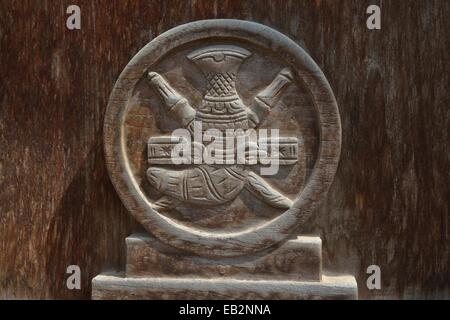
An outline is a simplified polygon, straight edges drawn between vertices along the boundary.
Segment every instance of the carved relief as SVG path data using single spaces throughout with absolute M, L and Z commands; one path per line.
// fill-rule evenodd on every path
M 171 30 L 143 48 L 124 70 L 113 91 L 105 120 L 105 147 L 107 162 L 113 183 L 127 208 L 150 233 L 169 245 L 200 255 L 207 255 L 212 257 L 233 256 L 256 252 L 274 246 L 292 236 L 292 232 L 304 221 L 324 195 L 332 181 L 339 157 L 340 143 L 340 125 L 338 111 L 332 91 L 319 68 L 300 47 L 288 38 L 261 25 L 233 20 L 215 20 L 194 23 Z M 250 129 L 279 129 L 279 138 L 257 137 L 255 153 L 245 152 L 245 164 L 228 164 L 227 160 L 236 158 L 236 148 L 227 148 L 222 134 L 232 129 L 237 139 L 241 132 Z M 173 149 L 183 139 L 193 141 L 189 164 L 174 164 L 171 157 Z M 223 163 L 195 163 L 195 156 L 204 152 L 212 142 L 224 145 L 217 158 L 221 158 Z M 273 154 L 270 148 L 278 145 L 278 173 L 267 176 L 261 174 L 264 151 L 269 159 Z M 201 133 L 209 140 L 200 144 L 190 137 L 179 137 L 173 134 L 176 129 L 185 128 L 194 136 L 196 122 L 201 122 Z M 264 142 L 269 146 L 264 150 L 258 149 Z M 214 38 L 207 30 L 215 29 Z M 245 148 L 254 147 L 251 140 Z
M 126 278 L 99 276 L 93 282 L 95 298 L 130 296 L 180 298 L 203 296 L 222 297 L 234 293 L 236 297 L 266 297 L 313 298 L 317 296 L 356 298 L 356 284 L 353 277 L 322 277 L 321 242 L 319 237 L 297 237 L 296 231 L 314 211 L 332 183 L 339 159 L 341 132 L 339 113 L 333 93 L 323 73 L 303 49 L 287 37 L 267 27 L 254 23 L 235 20 L 210 20 L 194 22 L 172 29 L 152 41 L 137 54 L 122 72 L 111 95 L 105 119 L 105 154 L 112 182 L 126 207 L 147 231 L 147 235 L 133 235 L 127 239 L 127 263 Z M 174 288 L 179 278 L 189 277 L 186 290 Z M 292 280 L 292 293 L 285 292 L 286 287 L 278 280 Z M 229 288 L 222 285 L 221 277 L 228 277 L 234 284 Z M 195 283 L 200 283 L 207 290 L 196 293 Z M 203 277 L 217 281 L 218 287 L 203 281 Z M 248 290 L 249 278 L 259 294 Z M 269 281 L 261 289 L 258 281 L 268 277 Z M 267 175 L 267 169 L 273 165 L 277 169 Z M 136 277 L 144 277 L 140 281 L 129 282 Z M 175 290 L 168 293 L 164 290 L 169 287 Z
M 195 62 L 203 72 L 207 80 L 206 92 L 199 106 L 194 109 L 189 103 L 186 98 L 179 94 L 162 76 L 155 72 L 148 72 L 148 78 L 150 84 L 163 102 L 166 112 L 182 126 L 188 128 L 190 132 L 194 132 L 194 121 L 201 123 L 203 130 L 214 129 L 218 130 L 220 134 L 212 137 L 215 141 L 222 138 L 225 129 L 247 129 L 257 127 L 276 104 L 287 86 L 291 83 L 293 76 L 292 72 L 287 68 L 280 71 L 273 81 L 253 98 L 253 103 L 248 109 L 238 94 L 235 83 L 240 64 L 252 54 L 247 50 L 236 46 L 226 45 L 216 45 L 196 50 L 188 55 L 189 59 Z M 169 170 L 151 166 L 147 171 L 147 177 L 153 187 L 165 195 L 153 204 L 153 208 L 159 210 L 176 205 L 175 200 L 202 205 L 216 205 L 229 202 L 235 198 L 244 187 L 257 197 L 273 207 L 288 209 L 292 204 L 292 200 L 275 190 L 263 179 L 253 172 L 249 172 L 245 165 L 219 166 L 201 165 L 197 168 L 181 170 Z M 170 161 L 170 154 L 171 148 L 164 149 L 167 145 L 159 147 L 157 143 L 165 139 L 161 138 L 151 138 L 148 146 L 149 150 L 149 162 L 153 163 L 163 157 Z M 219 152 L 223 153 L 223 159 L 234 158 L 235 149 L 229 150 L 224 148 Z M 291 143 L 293 150 L 297 150 L 296 138 Z M 256 145 L 256 152 L 261 152 Z

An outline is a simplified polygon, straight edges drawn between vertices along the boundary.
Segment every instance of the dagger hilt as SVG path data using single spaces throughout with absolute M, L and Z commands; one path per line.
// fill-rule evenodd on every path
M 184 127 L 188 127 L 194 118 L 196 111 L 192 108 L 187 100 L 172 87 L 170 85 L 162 76 L 155 72 L 148 72 L 148 80 L 150 84 L 154 90 L 158 95 L 163 103 L 168 114 L 172 118 L 180 123 Z
M 270 112 L 271 110 L 277 103 L 281 97 L 282 93 L 286 90 L 289 84 L 293 81 L 294 77 L 293 73 L 289 68 L 285 68 L 280 71 L 270 84 L 264 89 L 257 94 L 254 98 L 254 103 L 250 108 L 251 112 L 249 115 L 250 119 L 255 125 L 259 125 Z

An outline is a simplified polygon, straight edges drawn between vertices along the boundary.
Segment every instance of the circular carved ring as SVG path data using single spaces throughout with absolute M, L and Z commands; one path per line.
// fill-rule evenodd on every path
M 300 224 L 310 216 L 320 200 L 324 197 L 333 180 L 340 156 L 341 136 L 340 118 L 336 101 L 329 84 L 321 70 L 307 53 L 291 39 L 272 29 L 257 23 L 234 20 L 208 20 L 194 22 L 179 26 L 164 33 L 146 45 L 126 66 L 116 83 L 110 98 L 106 113 L 104 127 L 104 139 L 107 167 L 114 186 L 125 206 L 144 228 L 163 242 L 179 249 L 199 255 L 213 257 L 230 257 L 253 253 L 273 247 L 291 237 Z M 163 58 L 167 53 L 191 43 L 198 43 L 221 40 L 242 42 L 269 51 L 291 69 L 305 88 L 312 102 L 317 116 L 319 140 L 316 158 L 304 187 L 287 210 L 270 220 L 258 225 L 242 230 L 227 232 L 211 232 L 183 224 L 153 209 L 152 203 L 136 179 L 127 152 L 126 129 L 125 122 L 128 111 L 130 98 L 135 87 L 148 73 L 151 67 Z

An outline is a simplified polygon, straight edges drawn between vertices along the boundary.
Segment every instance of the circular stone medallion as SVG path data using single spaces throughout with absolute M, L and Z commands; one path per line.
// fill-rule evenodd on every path
M 154 236 L 164 243 L 189 253 L 212 258 L 237 256 L 256 253 L 276 246 L 295 235 L 295 230 L 309 217 L 332 183 L 339 159 L 341 139 L 340 118 L 335 98 L 325 77 L 317 65 L 302 48 L 283 34 L 260 24 L 236 20 L 207 20 L 188 23 L 167 31 L 150 42 L 129 62 L 118 79 L 111 95 L 105 117 L 104 138 L 107 165 L 111 179 L 122 201 L 133 216 Z M 174 150 L 181 146 L 187 146 L 179 163 L 174 160 Z M 209 153 L 214 142 L 223 147 Z M 234 144 L 225 144 L 230 136 Z M 208 163 L 208 155 L 217 161 Z

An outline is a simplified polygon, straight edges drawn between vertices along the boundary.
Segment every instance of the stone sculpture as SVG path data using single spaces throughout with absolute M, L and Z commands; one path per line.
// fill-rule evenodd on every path
M 92 298 L 97 299 L 307 299 L 357 299 L 357 289 L 354 276 L 323 276 L 322 265 L 321 238 L 314 236 L 298 236 L 298 232 L 326 194 L 335 174 L 340 154 L 341 130 L 338 107 L 332 91 L 322 71 L 299 45 L 277 31 L 256 23 L 234 20 L 207 20 L 194 22 L 174 28 L 154 39 L 133 58 L 119 77 L 109 101 L 104 127 L 106 161 L 113 184 L 127 209 L 145 229 L 146 233 L 133 234 L 126 239 L 127 261 L 125 274 L 104 273 L 94 278 Z M 270 176 L 262 173 L 267 164 L 276 164 L 277 169 Z M 259 134 L 264 129 L 270 130 L 279 129 L 280 135 L 266 136 Z M 174 152 L 181 146 L 186 146 L 180 159 L 174 161 Z M 259 130 L 256 139 L 251 139 L 252 130 Z M 213 162 L 204 161 L 204 155 L 214 158 Z M 202 138 L 200 142 L 196 139 L 198 133 Z

